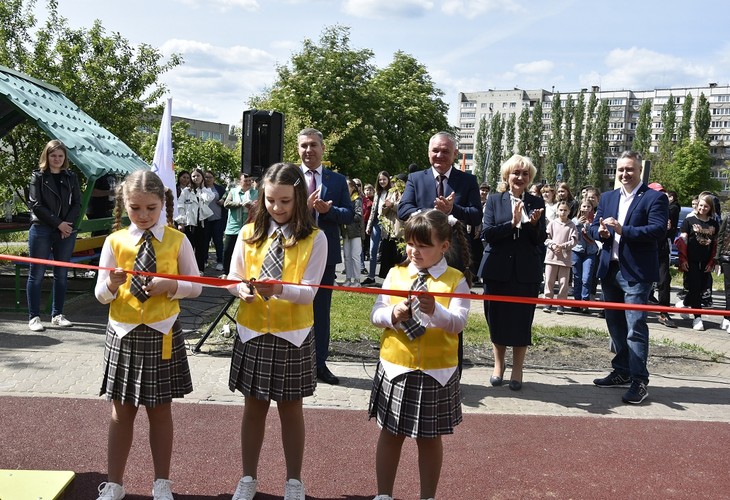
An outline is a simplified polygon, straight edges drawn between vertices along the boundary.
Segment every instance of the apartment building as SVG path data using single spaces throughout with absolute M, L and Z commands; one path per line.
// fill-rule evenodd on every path
M 235 149 L 239 137 L 233 133 L 233 128 L 227 124 L 207 121 L 176 116 L 171 116 L 171 122 L 185 121 L 189 126 L 187 130 L 188 134 L 192 136 L 197 137 L 203 140 L 215 140 L 222 143 L 231 149 Z
M 728 167 L 725 162 L 730 161 L 730 85 L 721 86 L 712 83 L 705 87 L 683 87 L 637 91 L 629 90 L 604 91 L 598 88 L 584 89 L 586 105 L 592 91 L 598 99 L 607 100 L 610 112 L 608 137 L 609 149 L 604 175 L 610 179 L 614 176 L 617 156 L 632 145 L 642 102 L 649 98 L 652 102 L 651 136 L 652 140 L 651 151 L 656 152 L 663 129 L 661 121 L 661 110 L 671 95 L 675 101 L 678 124 L 682 119 L 682 107 L 688 94 L 693 96 L 692 112 L 694 117 L 700 94 L 704 94 L 710 105 L 711 123 L 708 133 L 710 140 L 710 150 L 713 160 L 713 176 L 723 183 L 725 192 L 730 191 L 730 182 L 725 171 Z M 541 99 L 543 112 L 543 135 L 540 155 L 546 154 L 551 124 L 551 112 L 554 90 L 526 90 L 515 88 L 510 90 L 493 90 L 459 93 L 458 100 L 459 113 L 457 127 L 460 152 L 465 154 L 466 167 L 472 169 L 476 137 L 481 118 L 486 117 L 488 124 L 495 113 L 502 113 L 502 120 L 508 120 L 513 113 L 517 120 L 524 107 L 530 110 L 530 117 L 536 103 Z M 560 92 L 561 103 L 563 107 L 569 94 L 575 103 L 581 91 Z M 694 136 L 694 125 L 690 134 Z

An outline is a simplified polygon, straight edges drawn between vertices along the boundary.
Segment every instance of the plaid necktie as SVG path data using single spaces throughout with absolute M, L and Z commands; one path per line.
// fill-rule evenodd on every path
M 277 228 L 273 234 L 273 240 L 266 253 L 259 277 L 259 280 L 268 278 L 269 279 L 279 281 L 282 279 L 282 275 L 284 259 L 283 236 L 281 228 Z M 261 297 L 265 300 L 269 300 L 269 297 Z
M 424 292 L 428 291 L 426 280 L 430 273 L 422 270 L 412 284 L 411 291 L 418 292 L 411 297 L 411 319 L 402 322 L 404 333 L 412 340 L 425 333 L 426 327 L 422 325 L 423 315 L 420 310 L 420 304 L 416 294 L 419 292 Z
M 152 231 L 146 230 L 143 235 L 143 241 L 135 259 L 134 268 L 135 271 L 156 272 L 156 258 L 154 249 L 152 245 Z M 149 297 L 141 287 L 145 285 L 151 281 L 149 277 L 138 275 L 134 275 L 131 280 L 130 289 L 131 293 L 141 302 L 145 302 Z

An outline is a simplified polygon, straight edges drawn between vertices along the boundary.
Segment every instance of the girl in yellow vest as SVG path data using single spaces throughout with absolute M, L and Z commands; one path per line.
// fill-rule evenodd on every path
M 458 333 L 464 330 L 471 300 L 430 295 L 426 292 L 470 294 L 470 284 L 461 272 L 447 265 L 444 255 L 449 248 L 452 230 L 456 230 L 462 249 L 468 253 L 469 246 L 459 224 L 452 229 L 447 216 L 438 210 L 429 210 L 411 215 L 405 226 L 407 262 L 390 269 L 382 289 L 415 290 L 408 299 L 384 294 L 379 295 L 371 313 L 372 324 L 385 328 L 381 339 L 380 358 L 374 379 L 369 408 L 369 418 L 375 417 L 381 430 L 376 451 L 377 500 L 392 500 L 394 484 L 402 446 L 406 437 L 415 438 L 418 444 L 420 483 L 420 499 L 435 498 L 443 456 L 441 434 L 453 434 L 453 427 L 462 421 L 458 366 Z M 420 281 L 425 281 L 426 293 L 413 288 Z
M 131 277 L 124 270 L 144 270 L 161 273 L 198 276 L 198 269 L 192 247 L 184 234 L 172 228 L 173 202 L 172 193 L 154 172 L 141 170 L 130 174 L 117 190 L 115 231 L 106 238 L 100 257 L 100 267 L 115 268 L 114 272 L 100 270 L 95 290 L 96 297 L 102 304 L 110 304 L 104 359 L 104 374 L 101 391 L 113 404 L 108 441 L 108 482 L 99 485 L 99 500 L 117 500 L 124 497 L 123 477 L 132 441 L 135 418 L 140 405 L 145 406 L 150 426 L 150 439 L 154 468 L 153 498 L 163 500 L 173 499 L 169 477 L 173 438 L 172 398 L 180 398 L 193 390 L 181 326 L 178 320 L 179 299 L 199 296 L 203 287 L 198 284 L 157 277 L 151 278 Z M 127 229 L 121 230 L 122 205 L 132 223 Z M 167 208 L 167 226 L 159 222 L 163 205 Z
M 320 282 L 325 268 L 327 257 L 327 237 L 316 228 L 311 214 L 316 192 L 308 199 L 306 183 L 300 167 L 287 163 L 277 163 L 268 168 L 264 174 L 259 201 L 265 208 L 256 211 L 254 222 L 243 227 L 234 249 L 228 279 L 240 279 L 246 281 L 228 289 L 241 299 L 237 316 L 237 334 L 234 343 L 229 382 L 230 391 L 239 390 L 245 397 L 241 437 L 243 474 L 233 496 L 233 500 L 250 500 L 256 495 L 258 462 L 264 436 L 265 423 L 271 400 L 276 401 L 282 430 L 282 440 L 286 465 L 285 500 L 304 500 L 305 496 L 301 475 L 305 438 L 302 403 L 304 397 L 313 395 L 316 384 L 316 367 L 313 329 L 313 300 Z M 278 259 L 278 272 L 269 268 L 270 256 L 283 247 Z M 275 281 L 300 284 L 282 284 Z

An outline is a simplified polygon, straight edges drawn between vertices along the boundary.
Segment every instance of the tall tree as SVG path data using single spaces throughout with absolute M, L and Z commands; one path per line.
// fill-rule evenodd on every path
M 606 158 L 608 155 L 609 149 L 607 137 L 610 112 L 607 101 L 608 100 L 602 99 L 598 109 L 598 115 L 593 132 L 593 141 L 591 149 L 591 173 L 588 183 L 603 190 L 604 184 L 604 170 L 606 166 Z
M 589 98 L 586 114 L 585 127 L 585 131 L 583 137 L 583 144 L 580 157 L 580 162 L 583 168 L 587 168 L 589 161 L 589 155 L 593 134 L 594 125 L 596 120 L 595 112 L 597 105 L 597 97 L 594 90 Z
M 533 108 L 529 132 L 529 136 L 527 154 L 534 160 L 536 167 L 539 161 L 543 130 L 543 110 L 541 101 L 542 97 L 540 97 L 535 104 Z
M 645 158 L 647 158 L 650 151 L 651 141 L 651 121 L 652 99 L 644 99 L 640 106 L 638 120 L 634 139 L 632 149 L 640 153 Z
M 504 125 L 505 129 L 505 148 L 503 158 L 506 160 L 514 154 L 515 133 L 516 123 L 516 115 L 512 112 Z
M 502 156 L 502 149 L 503 129 L 501 117 L 500 113 L 497 112 L 493 114 L 490 125 L 490 149 L 489 164 L 487 174 L 487 178 L 490 185 L 495 186 L 501 180 L 499 176 Z
M 487 145 L 489 127 L 485 114 L 480 119 L 476 136 L 476 147 L 474 157 L 473 172 L 479 182 L 485 181 L 486 177 Z
M 582 144 L 585 114 L 585 92 L 581 91 L 576 102 L 574 114 L 574 127 L 573 138 L 568 156 L 568 163 L 572 178 L 575 183 L 587 178 L 587 165 L 580 162 L 580 160 L 583 144 Z
M 557 163 L 564 163 L 561 150 L 562 138 L 562 132 L 563 112 L 560 93 L 553 94 L 551 109 L 551 123 L 547 154 L 544 169 L 544 176 L 548 181 L 552 183 L 556 181 L 557 167 Z
M 695 115 L 695 137 L 700 140 L 707 142 L 708 140 L 708 132 L 711 122 L 711 118 L 709 106 L 709 103 L 704 94 L 705 93 L 701 93 L 698 102 L 697 109 Z
M 566 97 L 563 121 L 564 124 L 562 134 L 562 139 L 560 148 L 562 160 L 564 164 L 563 175 L 563 180 L 569 183 L 572 188 L 572 192 L 576 192 L 579 186 L 584 180 L 574 175 L 571 169 L 571 165 L 569 159 L 572 144 L 573 122 L 575 111 L 574 106 L 574 101 L 571 94 Z
M 676 129 L 676 102 L 671 92 L 666 102 L 662 107 L 660 118 L 663 130 L 659 138 L 658 151 L 652 167 L 653 172 L 653 176 L 659 183 L 664 179 L 664 171 L 668 168 L 672 161 L 673 153 L 675 146 L 674 142 Z
M 525 106 L 520 113 L 518 121 L 518 130 L 517 153 L 521 155 L 528 155 L 529 133 L 529 107 Z
M 71 29 L 66 19 L 58 14 L 56 0 L 48 0 L 45 11 L 46 21 L 40 25 L 34 13 L 36 0 L 8 0 L 0 3 L 0 64 L 14 69 L 54 85 L 88 114 L 130 146 L 134 150 L 139 150 L 143 137 L 139 130 L 146 117 L 154 117 L 157 110 L 161 115 L 161 107 L 154 107 L 167 89 L 159 81 L 160 76 L 183 61 L 178 55 L 173 55 L 165 62 L 161 51 L 146 44 L 133 46 L 119 33 L 108 34 L 98 19 L 90 28 Z M 0 174 L 5 182 L 16 188 L 25 187 L 30 171 L 37 167 L 37 159 L 48 137 L 32 123 L 28 122 L 17 127 L 0 141 Z
M 712 158 L 707 144 L 701 140 L 686 141 L 677 147 L 672 161 L 664 171 L 664 176 L 660 182 L 672 186 L 677 193 L 682 204 L 688 204 L 692 197 L 705 190 L 716 192 L 722 189 L 722 184 L 712 176 Z
M 681 144 L 685 140 L 689 140 L 691 129 L 691 122 L 693 102 L 693 97 L 691 93 L 687 93 L 682 108 L 682 116 L 681 121 L 677 129 L 677 143 Z

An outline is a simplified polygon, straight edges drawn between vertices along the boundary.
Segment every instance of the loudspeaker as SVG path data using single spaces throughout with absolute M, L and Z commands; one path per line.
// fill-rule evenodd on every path
M 283 157 L 284 123 L 284 114 L 274 111 L 250 109 L 243 112 L 242 167 L 242 172 L 257 178 L 261 177 L 264 171 L 271 165 L 282 161 Z

